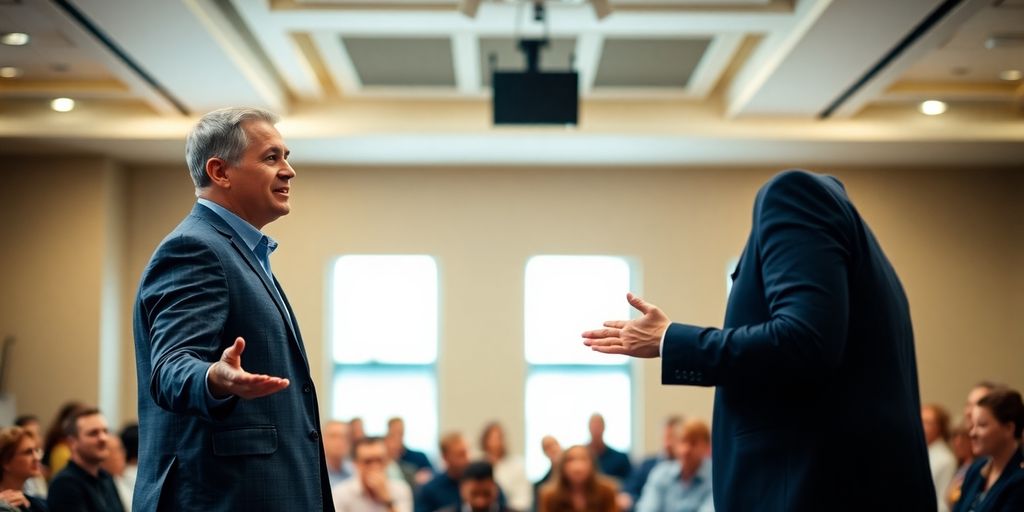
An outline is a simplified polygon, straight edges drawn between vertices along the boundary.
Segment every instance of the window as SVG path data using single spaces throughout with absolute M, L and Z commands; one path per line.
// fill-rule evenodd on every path
M 438 409 L 436 373 L 438 338 L 438 273 L 435 259 L 424 255 L 350 255 L 338 258 L 333 268 L 331 316 L 331 351 L 334 363 L 331 412 L 333 417 L 347 420 L 353 417 L 362 417 L 368 434 L 381 436 L 386 430 L 386 420 L 396 415 L 404 418 L 407 426 L 405 443 L 412 448 L 435 454 L 438 435 Z
M 628 452 L 631 446 L 632 432 L 631 416 L 632 396 L 631 368 L 628 357 L 595 353 L 583 345 L 580 332 L 600 326 L 604 320 L 630 318 L 633 311 L 624 298 L 631 287 L 631 268 L 626 258 L 607 256 L 535 256 L 526 265 L 524 346 L 528 370 L 526 386 L 526 460 L 528 477 L 532 480 L 540 479 L 548 469 L 548 462 L 540 448 L 542 436 L 553 435 L 564 447 L 589 441 L 588 418 L 595 412 L 603 415 L 606 423 L 605 440 L 609 446 Z

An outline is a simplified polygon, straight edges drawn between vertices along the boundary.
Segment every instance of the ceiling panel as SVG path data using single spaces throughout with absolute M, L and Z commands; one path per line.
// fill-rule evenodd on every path
M 662 87 L 685 88 L 709 45 L 711 39 L 640 39 L 610 38 L 605 40 L 594 83 L 595 88 L 606 87 Z
M 363 86 L 410 87 L 455 87 L 455 80 L 451 41 L 447 38 L 395 38 L 343 37 L 342 41 Z

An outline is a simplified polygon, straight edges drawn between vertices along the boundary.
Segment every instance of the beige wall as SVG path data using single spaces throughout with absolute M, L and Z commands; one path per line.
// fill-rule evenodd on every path
M 441 429 L 463 429 L 475 435 L 481 423 L 497 417 L 507 423 L 514 446 L 521 448 L 523 432 L 522 280 L 525 261 L 533 254 L 590 253 L 627 255 L 639 262 L 643 294 L 679 321 L 719 326 L 725 302 L 724 274 L 727 261 L 740 252 L 749 228 L 754 192 L 774 169 L 416 169 L 300 167 L 293 191 L 293 213 L 266 229 L 282 244 L 274 256 L 274 268 L 297 311 L 326 415 L 330 398 L 327 378 L 325 301 L 327 268 L 335 256 L 348 253 L 425 253 L 437 257 L 441 278 L 441 346 L 439 364 Z M 1024 258 L 1024 207 L 1018 197 L 1024 186 L 1022 174 L 1009 171 L 941 170 L 825 169 L 839 176 L 886 248 L 910 295 L 916 331 L 922 398 L 957 410 L 968 385 L 985 376 L 1024 388 L 1019 362 L 1024 360 L 1024 271 L 1017 267 Z M 121 406 L 128 418 L 135 405 L 135 376 L 130 333 L 130 311 L 137 279 L 157 242 L 186 214 L 193 201 L 190 182 L 182 166 L 131 168 L 126 177 L 121 319 L 123 376 Z M 656 360 L 637 364 L 638 427 L 641 451 L 659 446 L 658 419 L 673 412 L 710 417 L 711 390 L 662 386 Z M 63 368 L 78 386 L 70 387 L 38 376 L 51 372 L 43 356 L 26 360 L 22 375 L 48 384 L 32 396 L 45 416 L 63 396 L 96 384 L 96 367 L 74 364 Z M 15 295 L 42 296 L 47 268 L 61 266 L 67 261 L 35 253 L 48 247 L 26 228 L 3 239 L 19 241 L 15 256 L 36 270 L 12 286 Z M 95 202 L 95 186 L 90 179 L 67 177 L 65 186 L 43 195 L 53 206 L 53 221 L 90 222 L 85 217 L 101 215 L 101 204 L 85 210 L 64 207 L 73 202 Z M 46 286 L 73 288 L 80 299 L 97 296 L 98 279 L 83 271 Z M 8 318 L 35 317 L 18 322 L 38 330 L 48 326 L 32 301 L 10 316 L 5 306 L 0 327 L 9 332 Z M 96 304 L 75 310 L 96 337 Z M 23 216 L 35 200 L 4 206 L 7 219 Z M 102 254 L 95 254 L 89 268 L 99 269 Z M 69 175 L 66 162 L 51 165 Z M 4 283 L 12 267 L 3 265 Z
M 105 302 L 119 309 L 119 304 L 104 292 L 104 286 L 117 281 L 122 269 L 107 266 L 108 258 L 122 252 L 119 223 L 114 217 L 124 194 L 116 194 L 122 176 L 114 163 L 98 158 L 8 160 L 1 174 L 9 192 L 0 205 L 0 238 L 3 242 L 0 251 L 0 334 L 14 336 L 17 340 L 8 355 L 5 389 L 15 397 L 19 414 L 38 414 L 46 423 L 65 400 L 72 399 L 93 403 L 100 403 L 101 355 L 100 340 L 111 331 L 103 326 L 120 312 L 109 310 L 105 319 L 101 305 Z

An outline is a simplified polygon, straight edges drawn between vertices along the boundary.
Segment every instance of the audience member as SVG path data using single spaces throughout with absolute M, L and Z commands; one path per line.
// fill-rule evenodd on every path
M 23 492 L 26 482 L 30 479 L 41 476 L 41 452 L 38 439 L 27 429 L 15 426 L 0 430 L 0 503 L 8 505 L 12 510 L 34 512 L 45 512 L 49 509 L 41 498 L 29 495 Z
M 681 423 L 676 423 L 672 430 L 672 443 L 671 452 L 674 458 L 660 463 L 651 471 L 635 509 L 636 512 L 714 512 L 712 489 L 711 461 L 709 461 L 711 436 L 709 426 L 701 420 L 694 419 Z
M 945 512 L 949 510 L 945 498 L 946 492 L 957 468 L 956 459 L 947 444 L 949 437 L 949 414 L 944 408 L 936 404 L 922 405 L 921 413 L 925 439 L 928 449 L 928 453 L 932 477 L 937 495 L 938 507 L 939 512 Z
M 393 417 L 388 422 L 387 439 L 397 447 L 399 453 L 393 457 L 403 468 L 403 472 L 410 472 L 414 475 L 413 480 L 416 487 L 420 486 L 433 479 L 434 472 L 432 464 L 424 453 L 413 450 L 404 445 L 405 423 L 400 417 Z
M 15 419 L 14 426 L 20 427 L 29 432 L 36 441 L 37 445 L 41 445 L 43 439 L 40 421 L 35 415 L 23 415 Z M 41 473 L 26 480 L 23 491 L 27 495 L 40 498 L 45 501 L 47 494 L 47 484 L 45 476 Z
M 954 512 L 969 512 L 1024 511 L 1024 455 L 1022 455 L 1020 438 L 1024 429 L 1024 403 L 1019 392 L 1004 388 L 991 390 L 972 408 L 971 415 L 972 425 L 970 434 L 974 453 L 978 458 L 968 470 L 961 488 L 961 497 L 954 508 Z
M 462 434 L 452 432 L 443 436 L 440 442 L 441 455 L 446 467 L 445 472 L 437 474 L 432 480 L 420 488 L 415 500 L 415 512 L 434 512 L 440 509 L 454 505 L 461 506 L 459 483 L 464 471 L 469 464 L 468 446 Z
M 562 450 L 561 446 L 553 436 L 547 435 L 542 438 L 541 443 L 543 452 L 549 461 L 549 469 L 543 478 L 534 483 L 533 495 L 534 505 L 534 510 L 539 509 L 539 494 L 544 485 L 552 481 L 557 472 L 557 465 L 562 455 Z
M 101 466 L 110 454 L 110 446 L 107 422 L 98 409 L 92 408 L 79 408 L 69 415 L 64 424 L 64 429 L 71 455 L 66 467 L 55 476 L 51 483 L 48 498 L 48 504 L 51 512 L 124 512 L 113 478 Z
M 347 423 L 336 420 L 329 420 L 323 426 L 323 443 L 327 467 L 331 488 L 334 489 L 337 485 L 353 476 L 355 469 L 350 459 L 351 445 L 350 429 Z
M 557 466 L 556 478 L 541 489 L 538 512 L 617 512 L 616 487 L 613 481 L 598 474 L 593 453 L 586 447 L 578 445 L 571 447 L 564 452 Z
M 355 446 L 358 441 L 366 437 L 365 429 L 363 420 L 359 417 L 354 417 L 349 422 L 351 442 L 351 446 Z
M 130 487 L 124 476 L 127 466 L 127 455 L 123 444 L 119 436 L 115 435 L 108 435 L 109 455 L 101 464 L 101 468 L 111 475 L 113 479 L 123 508 L 127 511 L 131 511 L 134 486 L 134 481 Z
M 514 512 L 502 506 L 499 500 L 499 489 L 494 477 L 492 464 L 484 461 L 470 463 L 464 471 L 460 483 L 461 507 L 454 505 L 442 509 L 443 512 Z
M 594 413 L 589 420 L 589 427 L 591 438 L 588 446 L 597 461 L 599 469 L 602 473 L 616 480 L 616 484 L 628 481 L 631 473 L 631 463 L 627 455 L 606 445 L 603 438 L 605 427 L 604 418 L 599 414 Z
M 133 496 L 138 470 L 139 440 L 139 429 L 137 423 L 130 423 L 123 427 L 119 436 L 125 451 L 126 464 L 121 476 L 121 482 L 130 492 L 129 496 Z M 125 508 L 131 510 L 131 501 L 129 501 Z
M 64 468 L 70 458 L 70 451 L 64 431 L 64 425 L 68 418 L 78 410 L 83 408 L 85 404 L 75 401 L 69 401 L 62 405 L 57 414 L 49 426 L 43 444 L 43 462 L 45 474 L 51 480 L 56 474 Z
M 960 498 L 962 483 L 967 471 L 975 459 L 972 450 L 969 432 L 968 422 L 962 420 L 956 427 L 952 429 L 950 436 L 951 441 L 950 443 L 952 451 L 957 460 L 958 468 L 951 481 L 946 491 L 945 500 L 950 510 Z
M 656 465 L 664 461 L 674 460 L 673 451 L 675 426 L 682 424 L 683 416 L 673 415 L 665 419 L 663 431 L 663 449 L 658 453 L 652 455 L 645 459 L 639 467 L 635 469 L 627 482 L 623 485 L 623 490 L 628 496 L 627 500 L 620 500 L 621 508 L 625 510 L 632 508 L 632 504 L 638 500 L 651 471 Z
M 357 476 L 344 481 L 332 489 L 336 512 L 412 512 L 412 493 L 406 483 L 387 478 L 386 467 L 388 460 L 386 447 L 383 438 L 365 437 L 356 442 L 353 449 L 356 472 Z
M 994 389 L 1003 388 L 1006 386 L 987 380 L 982 380 L 972 387 L 967 396 L 964 408 L 964 419 L 967 423 L 969 429 L 973 407 L 977 405 L 978 401 Z
M 533 500 L 533 489 L 526 475 L 525 465 L 521 456 L 508 454 L 504 429 L 498 422 L 491 422 L 485 426 L 481 436 L 480 447 L 486 460 L 491 464 L 494 480 L 504 493 L 510 508 L 526 511 L 531 508 Z

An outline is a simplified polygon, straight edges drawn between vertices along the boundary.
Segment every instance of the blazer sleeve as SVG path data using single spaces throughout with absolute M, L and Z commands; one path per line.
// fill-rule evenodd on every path
M 754 224 L 756 248 L 765 297 L 770 312 L 767 322 L 724 329 L 709 328 L 673 323 L 666 332 L 663 352 L 662 383 L 713 386 L 734 377 L 746 377 L 782 370 L 813 373 L 826 372 L 840 364 L 848 329 L 848 273 L 853 223 L 848 210 L 813 175 L 793 170 L 781 175 L 765 186 L 755 207 Z
M 149 319 L 151 345 L 150 352 L 152 373 L 149 385 L 150 394 L 159 407 L 178 414 L 187 414 L 211 420 L 221 420 L 231 412 L 238 400 L 235 396 L 225 402 L 215 403 L 207 392 L 206 374 L 212 363 L 218 360 L 224 347 L 222 343 L 223 329 L 229 310 L 228 284 L 221 262 L 207 243 L 187 236 L 179 236 L 166 241 L 157 252 L 141 288 L 140 303 Z

